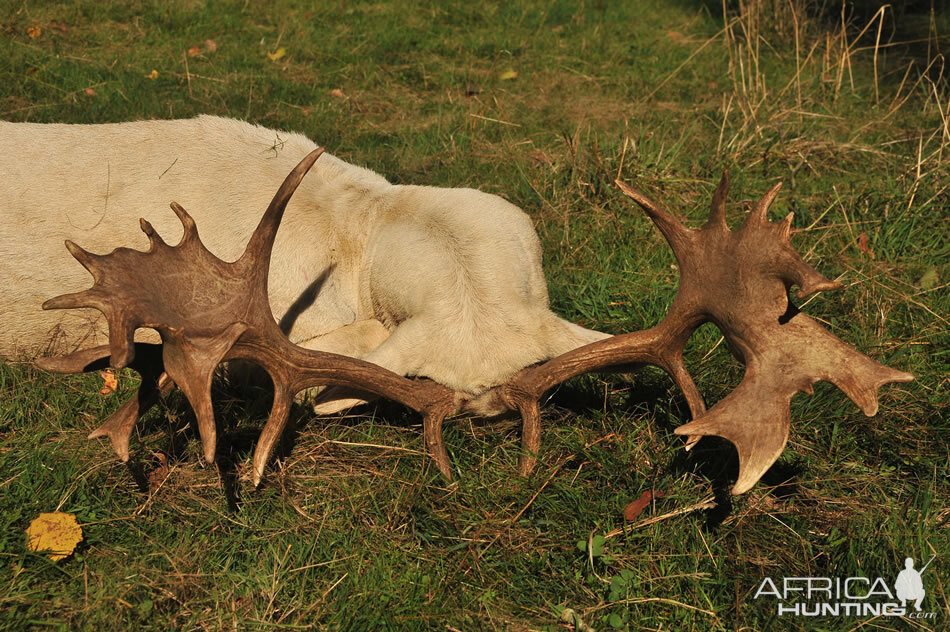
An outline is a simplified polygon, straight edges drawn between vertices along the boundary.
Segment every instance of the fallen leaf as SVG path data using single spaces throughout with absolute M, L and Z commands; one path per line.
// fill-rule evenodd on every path
M 628 521 L 632 521 L 636 519 L 651 502 L 655 498 L 661 498 L 665 496 L 664 492 L 657 490 L 650 489 L 643 492 L 637 500 L 633 501 L 626 506 L 624 510 L 624 518 Z
M 331 89 L 329 92 L 330 95 L 336 98 L 341 99 L 345 98 L 345 95 L 341 89 L 337 88 L 335 89 Z
M 91 97 L 96 95 L 96 93 L 94 89 L 90 87 L 88 87 L 84 90 L 84 94 Z
M 518 78 L 518 74 L 514 69 L 509 69 L 499 74 L 499 80 L 512 80 Z
M 286 55 L 286 49 L 283 47 L 279 47 L 273 52 L 267 52 L 267 57 L 272 61 L 278 61 Z
M 210 39 L 206 39 L 204 43 L 205 50 L 209 53 L 213 53 L 217 51 L 217 46 L 215 41 Z
M 77 544 L 83 540 L 82 530 L 73 514 L 60 512 L 43 513 L 33 520 L 26 531 L 28 538 L 28 549 L 33 552 L 44 551 L 49 551 L 48 556 L 52 561 L 59 561 L 73 553 Z
M 940 281 L 940 278 L 936 266 L 930 265 L 917 282 L 917 286 L 924 290 L 928 290 L 937 286 Z
M 527 152 L 528 156 L 532 158 L 542 165 L 551 165 L 551 160 L 542 150 L 535 149 Z
M 188 56 L 193 57 L 195 57 L 201 54 L 201 49 L 197 46 L 191 46 L 187 51 Z
M 159 72 L 155 69 L 154 69 L 148 74 L 144 76 L 150 80 L 154 80 L 158 78 L 159 74 Z
M 27 29 L 27 34 L 30 39 L 35 39 L 41 36 L 42 32 L 41 27 L 37 26 L 28 26 Z
M 164 454 L 160 453 L 154 453 L 159 463 L 160 464 L 148 474 L 148 479 L 149 489 L 152 491 L 156 491 L 162 484 L 167 477 L 170 470 L 167 464 L 167 460 Z
M 861 232 L 858 237 L 858 247 L 860 252 L 865 255 L 869 256 L 872 260 L 875 259 L 875 254 L 873 250 L 869 248 L 869 237 L 865 232 Z
M 682 34 L 672 30 L 667 30 L 667 36 L 675 43 L 680 42 L 683 38 Z
M 100 394 L 105 395 L 111 394 L 117 389 L 118 385 L 117 378 L 113 370 L 109 369 L 99 371 L 100 378 L 101 376 L 104 381 L 104 386 L 99 390 Z
M 67 27 L 65 24 L 57 22 L 56 20 L 52 20 L 48 25 L 52 28 L 58 30 L 63 33 L 67 32 Z

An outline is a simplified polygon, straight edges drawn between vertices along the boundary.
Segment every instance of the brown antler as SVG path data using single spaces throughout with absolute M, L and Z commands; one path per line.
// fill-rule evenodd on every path
M 617 180 L 622 192 L 637 202 L 658 227 L 674 251 L 682 274 L 679 289 L 669 314 L 654 328 L 593 343 L 518 374 L 502 395 L 523 412 L 525 423 L 522 472 L 530 471 L 541 434 L 537 398 L 553 385 L 586 371 L 632 362 L 645 362 L 664 367 L 685 392 L 694 420 L 674 430 L 678 434 L 690 436 L 687 449 L 703 435 L 719 435 L 736 444 L 741 469 L 732 493 L 740 494 L 752 487 L 780 455 L 788 438 L 791 397 L 798 392 L 812 393 L 812 383 L 824 380 L 839 386 L 869 417 L 877 412 L 877 389 L 885 383 L 911 381 L 913 375 L 883 366 L 846 345 L 792 305 L 787 298 L 792 285 L 798 286 L 800 299 L 816 292 L 842 288 L 807 265 L 789 243 L 792 213 L 779 223 L 769 223 L 766 214 L 782 185 L 776 185 L 758 202 L 739 231 L 730 231 L 725 222 L 725 200 L 730 182 L 725 173 L 713 197 L 710 217 L 701 230 L 689 230 L 645 196 Z M 704 414 L 702 401 L 682 363 L 682 351 L 689 336 L 702 322 L 714 322 L 747 368 L 738 388 Z
M 216 449 L 216 430 L 210 394 L 211 377 L 219 362 L 232 359 L 250 360 L 262 366 L 272 377 L 275 391 L 271 413 L 255 449 L 253 479 L 258 484 L 271 451 L 286 422 L 294 395 L 305 387 L 328 384 L 355 388 L 394 400 L 423 414 L 427 444 L 444 475 L 452 477 L 441 435 L 441 420 L 462 404 L 453 391 L 427 380 L 410 380 L 372 364 L 344 356 L 306 350 L 290 343 L 274 320 L 268 303 L 267 282 L 271 251 L 283 212 L 296 187 L 323 151 L 321 147 L 307 156 L 283 181 L 240 258 L 231 264 L 217 258 L 201 244 L 193 218 L 175 202 L 171 206 L 183 224 L 184 234 L 178 246 L 168 246 L 146 220 L 140 222 L 151 243 L 147 253 L 120 247 L 108 255 L 94 255 L 67 241 L 68 250 L 94 276 L 93 288 L 44 302 L 44 309 L 95 307 L 107 317 L 111 344 L 62 358 L 41 359 L 38 363 L 41 368 L 62 372 L 79 372 L 99 366 L 108 355 L 114 368 L 130 366 L 144 375 L 138 395 L 128 402 L 89 437 L 109 435 L 120 458 L 128 459 L 128 438 L 137 417 L 173 382 L 183 390 L 196 414 L 206 461 L 213 462 Z M 162 339 L 160 359 L 155 347 L 132 342 L 137 327 L 156 328 Z
M 813 381 L 830 380 L 840 387 L 870 416 L 877 411 L 876 391 L 882 383 L 911 380 L 913 376 L 877 364 L 844 344 L 787 303 L 787 290 L 797 284 L 800 296 L 840 287 L 805 264 L 788 242 L 792 216 L 777 225 L 767 222 L 766 214 L 780 187 L 770 190 L 737 233 L 729 230 L 724 220 L 728 178 L 725 174 L 714 196 L 710 218 L 701 230 L 689 230 L 643 195 L 619 182 L 622 191 L 641 205 L 673 248 L 681 269 L 681 284 L 668 316 L 655 327 L 588 345 L 521 372 L 495 391 L 502 403 L 521 412 L 524 422 L 521 473 L 531 472 L 540 443 L 539 396 L 556 384 L 587 371 L 634 363 L 652 363 L 666 370 L 685 393 L 694 421 L 675 430 L 690 437 L 687 448 L 706 433 L 728 437 L 739 449 L 740 476 L 732 492 L 739 494 L 751 487 L 780 454 L 788 435 L 790 398 L 798 391 L 810 392 Z M 209 381 L 215 368 L 222 360 L 243 359 L 259 363 L 270 375 L 275 387 L 274 404 L 254 453 L 253 482 L 258 484 L 271 451 L 286 422 L 294 393 L 311 386 L 331 384 L 362 390 L 400 402 L 422 414 L 426 444 L 444 476 L 452 476 L 441 433 L 443 417 L 465 408 L 467 397 L 427 380 L 409 380 L 374 365 L 344 356 L 306 350 L 290 343 L 277 326 L 267 302 L 267 279 L 274 238 L 288 199 L 323 149 L 309 154 L 284 181 L 252 236 L 242 257 L 231 264 L 216 258 L 201 243 L 193 220 L 178 204 L 171 204 L 185 228 L 180 244 L 170 248 L 143 219 L 140 224 L 152 243 L 148 253 L 120 248 L 105 256 L 93 255 L 67 241 L 70 252 L 94 275 L 94 285 L 89 290 L 48 300 L 43 308 L 95 307 L 107 315 L 110 345 L 37 362 L 43 368 L 64 373 L 98 369 L 109 356 L 114 367 L 130 366 L 144 375 L 139 392 L 89 437 L 108 435 L 120 457 L 127 460 L 129 436 L 137 417 L 177 382 L 196 412 L 206 460 L 214 460 L 216 435 Z M 716 323 L 748 367 L 740 387 L 706 413 L 704 403 L 683 362 L 682 352 L 691 333 L 707 320 Z M 161 346 L 132 342 L 136 327 L 154 327 L 164 340 Z

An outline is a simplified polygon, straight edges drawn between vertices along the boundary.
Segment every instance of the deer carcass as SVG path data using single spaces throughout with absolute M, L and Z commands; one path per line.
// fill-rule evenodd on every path
M 504 382 L 519 369 L 607 336 L 570 323 L 550 312 L 539 243 L 529 216 L 502 198 L 472 189 L 393 185 L 377 174 L 325 154 L 294 196 L 276 238 L 268 282 L 270 306 L 289 340 L 306 348 L 362 358 L 401 375 L 425 376 L 458 391 L 474 396 Z M 301 135 L 274 131 L 231 119 L 203 116 L 194 119 L 97 125 L 0 124 L 0 215 L 0 315 L 0 356 L 37 353 L 57 334 L 60 349 L 90 348 L 105 341 L 105 323 L 96 311 L 44 312 L 39 307 L 47 297 L 84 288 L 86 273 L 61 246 L 67 238 L 94 252 L 105 252 L 120 244 L 145 247 L 136 222 L 143 213 L 166 238 L 179 239 L 183 230 L 167 204 L 174 199 L 193 212 L 207 248 L 224 261 L 237 259 L 274 190 L 296 163 L 317 146 Z M 324 413 L 355 403 L 345 399 L 318 407 Z
M 695 420 L 675 430 L 694 443 L 701 435 L 719 435 L 732 441 L 739 451 L 740 473 L 732 493 L 749 490 L 781 453 L 789 435 L 789 402 L 796 392 L 810 392 L 814 381 L 832 381 L 869 415 L 877 413 L 877 389 L 885 383 L 910 381 L 914 376 L 879 364 L 844 344 L 790 304 L 787 291 L 798 285 L 799 297 L 841 287 L 807 265 L 789 244 L 792 216 L 779 223 L 768 222 L 767 212 L 781 185 L 773 187 L 755 207 L 740 230 L 731 232 L 724 221 L 728 178 L 724 176 L 714 196 L 710 218 L 701 230 L 690 230 L 643 195 L 618 181 L 618 186 L 647 212 L 673 249 L 682 270 L 680 288 L 667 316 L 653 328 L 596 341 L 520 371 L 476 399 L 430 380 L 410 380 L 370 362 L 294 346 L 278 328 L 268 304 L 269 263 L 280 221 L 290 196 L 323 150 L 314 150 L 285 178 L 239 259 L 229 264 L 211 254 L 200 241 L 194 219 L 178 204 L 171 205 L 185 230 L 180 244 L 169 247 L 144 218 L 140 226 L 151 242 L 147 253 L 121 247 L 108 255 L 93 255 L 70 242 L 67 248 L 95 279 L 92 288 L 47 300 L 44 309 L 92 307 L 104 314 L 109 324 L 109 344 L 65 357 L 40 359 L 40 367 L 66 373 L 94 370 L 109 362 L 116 367 L 132 366 L 144 376 L 138 393 L 93 434 L 109 435 L 121 456 L 140 410 L 177 382 L 196 412 L 206 459 L 214 460 L 216 435 L 209 383 L 215 367 L 224 360 L 241 359 L 256 362 L 271 375 L 275 391 L 273 409 L 255 449 L 253 479 L 258 484 L 276 438 L 282 433 L 294 393 L 309 386 L 331 384 L 360 389 L 403 403 L 422 414 L 426 444 L 443 474 L 452 475 L 441 432 L 442 419 L 490 395 L 495 403 L 521 412 L 523 424 L 521 473 L 531 472 L 540 441 L 539 398 L 551 387 L 579 373 L 635 363 L 652 363 L 666 370 L 684 391 Z M 708 411 L 683 362 L 682 350 L 693 331 L 705 321 L 715 322 L 747 367 L 739 387 Z M 137 327 L 154 327 L 161 335 L 162 345 L 133 342 L 132 335 Z

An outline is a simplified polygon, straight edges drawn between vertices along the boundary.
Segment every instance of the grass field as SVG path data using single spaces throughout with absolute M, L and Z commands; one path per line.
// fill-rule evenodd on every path
M 337 155 L 402 183 L 474 187 L 502 195 L 530 213 L 541 236 L 553 308 L 562 316 L 614 334 L 643 329 L 662 319 L 678 283 L 672 253 L 646 218 L 612 184 L 617 176 L 647 191 L 698 227 L 723 169 L 733 174 L 729 221 L 734 227 L 768 186 L 786 182 L 771 217 L 795 211 L 795 244 L 807 261 L 846 289 L 816 296 L 804 309 L 842 339 L 883 363 L 916 374 L 916 382 L 882 387 L 880 413 L 869 419 L 827 382 L 793 401 L 791 438 L 783 456 L 750 493 L 729 497 L 737 461 L 728 442 L 707 440 L 687 454 L 673 428 L 689 420 L 685 402 L 662 372 L 646 369 L 631 378 L 591 376 L 562 385 L 545 408 L 542 453 L 533 477 L 517 478 L 518 420 L 449 422 L 445 438 L 459 478 L 448 485 L 424 455 L 419 418 L 392 405 L 323 420 L 298 410 L 296 431 L 256 492 L 245 479 L 224 486 L 215 469 L 203 467 L 192 415 L 183 397 L 173 395 L 138 427 L 129 467 L 87 434 L 136 387 L 130 375 L 120 374 L 118 393 L 100 396 L 98 376 L 54 377 L 23 362 L 0 364 L 0 630 L 575 629 L 565 607 L 596 630 L 941 630 L 950 623 L 950 423 L 948 419 L 950 231 L 950 101 L 942 53 L 950 47 L 948 14 L 925 4 L 881 11 L 864 2 L 850 18 L 806 0 L 717 3 L 689 2 L 395 2 L 19 2 L 0 7 L 0 118 L 18 121 L 92 123 L 219 114 L 304 133 Z M 923 577 L 931 618 L 777 616 L 774 598 L 752 598 L 764 577 L 882 577 L 891 584 L 907 555 L 924 561 L 938 555 Z M 235 468 L 243 476 L 267 409 L 266 394 L 220 386 L 216 395 Z M 709 404 L 728 394 L 743 373 L 709 324 L 691 339 L 686 362 Z M 26 550 L 24 530 L 38 513 L 58 510 L 76 514 L 86 537 L 73 556 L 58 563 Z M 623 507 L 650 487 L 665 492 L 633 522 L 624 522 Z

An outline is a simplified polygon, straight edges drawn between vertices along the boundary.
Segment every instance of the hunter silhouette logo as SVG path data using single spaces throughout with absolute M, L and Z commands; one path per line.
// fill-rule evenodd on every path
M 894 584 L 895 592 L 897 597 L 901 602 L 902 607 L 906 607 L 908 601 L 913 601 L 916 611 L 921 611 L 921 604 L 927 592 L 924 590 L 921 576 L 936 556 L 934 555 L 920 571 L 914 570 L 914 559 L 909 557 L 905 559 L 905 569 L 900 572 Z
M 922 576 L 936 556 L 934 555 L 919 571 L 914 568 L 915 560 L 909 557 L 905 558 L 904 567 L 893 582 L 893 592 L 884 578 L 852 577 L 784 577 L 777 581 L 769 577 L 764 578 L 755 593 L 753 599 L 771 596 L 777 599 L 777 616 L 830 617 L 864 617 L 871 616 L 904 617 L 912 619 L 936 619 L 936 612 L 922 612 L 921 607 L 926 596 Z

